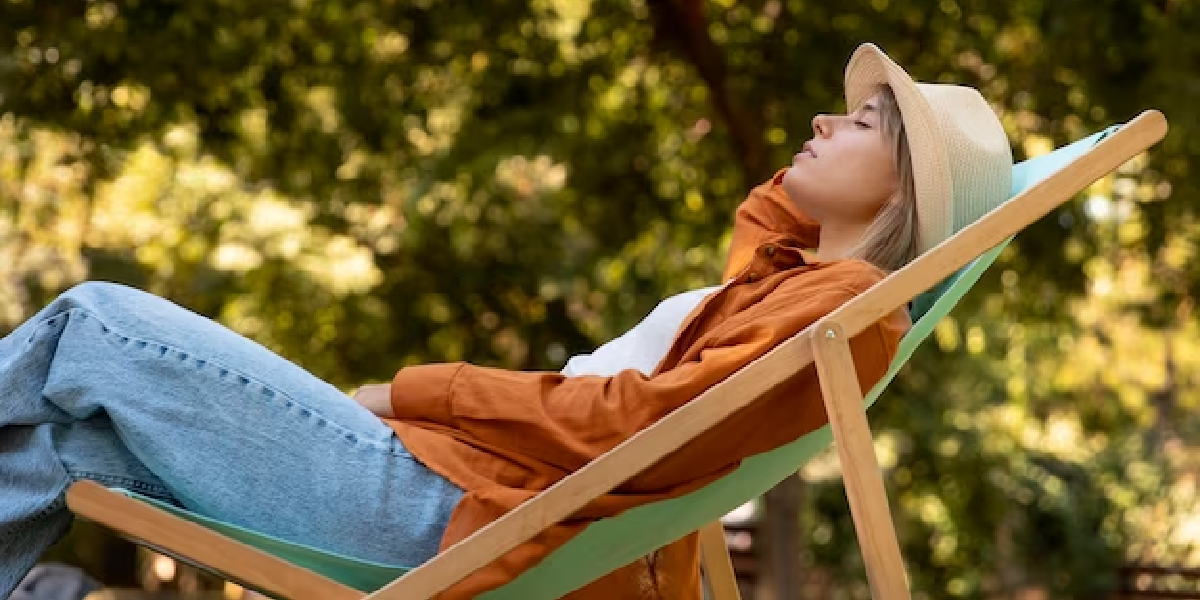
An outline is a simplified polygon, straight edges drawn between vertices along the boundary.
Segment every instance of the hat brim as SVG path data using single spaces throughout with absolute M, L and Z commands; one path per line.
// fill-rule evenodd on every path
M 918 244 L 922 252 L 950 235 L 953 225 L 952 206 L 953 192 L 953 179 L 945 145 L 932 107 L 911 76 L 874 44 L 867 43 L 859 46 L 849 60 L 844 77 L 845 95 L 849 111 L 855 110 L 878 91 L 879 86 L 886 84 L 891 88 L 899 106 L 910 151 L 916 199 L 918 205 L 919 237 Z

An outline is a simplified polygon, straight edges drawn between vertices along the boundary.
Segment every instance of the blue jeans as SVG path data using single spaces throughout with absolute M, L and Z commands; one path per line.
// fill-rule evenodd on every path
M 86 479 L 156 497 L 208 516 L 282 538 L 381 563 L 412 566 L 431 558 L 462 491 L 412 458 L 389 427 L 337 389 L 244 337 L 159 297 L 114 284 L 86 283 L 67 292 L 0 341 L 0 598 L 6 598 L 44 550 L 65 533 L 72 519 L 64 504 L 65 489 L 75 480 Z

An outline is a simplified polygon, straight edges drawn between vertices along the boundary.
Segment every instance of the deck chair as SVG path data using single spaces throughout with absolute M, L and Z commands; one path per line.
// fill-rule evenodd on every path
M 810 364 L 815 363 L 830 424 L 774 451 L 747 458 L 734 472 L 688 495 L 639 507 L 597 522 L 513 581 L 480 597 L 492 600 L 529 600 L 557 598 L 686 535 L 699 530 L 709 596 L 722 600 L 738 598 L 719 517 L 765 492 L 834 441 L 841 460 L 846 490 L 873 598 L 880 600 L 909 600 L 909 589 L 865 412 L 922 341 L 995 259 L 1013 235 L 1161 139 L 1168 127 L 1164 115 L 1151 109 L 1120 128 L 1116 126 L 1013 168 L 1014 198 L 690 402 L 493 523 L 425 563 L 413 568 L 369 563 L 294 544 L 211 519 L 128 492 L 80 481 L 68 490 L 67 504 L 78 516 L 102 524 L 138 542 L 276 598 L 340 600 L 428 600 L 590 501 L 622 484 Z M 859 388 L 848 341 L 870 324 L 909 303 L 915 321 L 887 375 L 865 396 Z

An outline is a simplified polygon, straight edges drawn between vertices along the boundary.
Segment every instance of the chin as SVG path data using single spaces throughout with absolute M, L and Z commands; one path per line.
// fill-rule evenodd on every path
M 788 195 L 791 200 L 795 203 L 802 194 L 803 185 L 800 180 L 801 176 L 797 171 L 797 167 L 794 164 L 785 171 L 781 182 L 781 186 Z
M 805 180 L 805 174 L 793 165 L 785 173 L 781 181 L 781 186 L 794 206 L 812 218 L 816 219 L 821 207 L 813 205 L 813 194 L 805 194 L 805 190 L 812 190 L 814 182 Z

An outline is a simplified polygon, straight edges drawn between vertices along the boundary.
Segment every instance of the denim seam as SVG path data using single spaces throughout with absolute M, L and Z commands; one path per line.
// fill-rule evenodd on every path
M 69 475 L 76 480 L 83 479 L 109 484 L 145 495 L 174 500 L 174 496 L 167 487 L 147 483 L 137 479 L 88 471 L 68 470 Z
M 58 497 L 52 501 L 49 505 L 33 514 L 30 518 L 32 520 L 36 520 L 44 518 L 50 515 L 61 511 L 67 508 L 66 496 L 60 493 Z
M 62 315 L 80 314 L 84 318 L 91 318 L 100 324 L 104 332 L 120 339 L 124 347 L 130 340 L 148 345 L 155 345 L 162 349 L 159 358 L 164 358 L 168 349 L 186 358 L 192 358 L 199 366 L 212 365 L 220 370 L 220 379 L 224 379 L 227 374 L 235 374 L 243 387 L 253 381 L 263 387 L 263 396 L 270 398 L 276 395 L 284 399 L 287 407 L 298 406 L 302 411 L 315 416 L 339 430 L 343 439 L 355 445 L 363 444 L 401 458 L 414 458 L 408 453 L 400 453 L 385 445 L 364 439 L 355 432 L 339 424 L 315 409 L 270 386 L 264 382 L 214 360 L 195 358 L 193 353 L 163 342 L 127 334 L 105 322 L 99 315 L 83 307 L 74 307 L 47 317 L 38 324 L 39 328 L 43 325 L 50 324 Z

